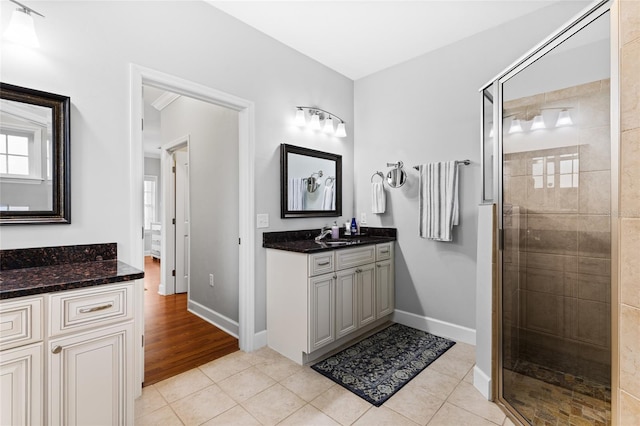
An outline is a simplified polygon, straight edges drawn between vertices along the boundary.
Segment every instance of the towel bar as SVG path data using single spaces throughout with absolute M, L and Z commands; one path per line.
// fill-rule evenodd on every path
M 471 163 L 471 161 L 467 159 L 465 160 L 456 160 L 456 165 L 462 164 L 466 165 L 470 165 Z M 413 168 L 417 170 L 419 170 L 419 166 L 414 166 Z

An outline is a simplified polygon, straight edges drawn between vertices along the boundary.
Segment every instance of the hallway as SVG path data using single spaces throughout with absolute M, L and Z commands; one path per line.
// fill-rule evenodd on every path
M 187 311 L 187 293 L 164 296 L 158 294 L 160 279 L 160 263 L 149 256 L 145 256 L 145 291 L 144 300 L 145 322 L 145 361 L 144 386 L 148 386 L 219 358 L 238 350 L 238 340 L 195 315 Z

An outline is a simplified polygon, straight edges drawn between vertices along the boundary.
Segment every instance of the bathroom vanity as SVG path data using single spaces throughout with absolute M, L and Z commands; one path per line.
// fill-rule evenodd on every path
M 117 260 L 116 244 L 94 245 L 13 250 L 3 250 L 1 254 L 0 290 L 0 374 L 3 394 L 0 400 L 0 424 L 133 424 L 133 408 L 136 352 L 140 349 L 141 325 L 136 322 L 134 312 L 142 290 L 144 273 Z
M 288 233 L 265 233 L 263 246 L 267 248 L 267 312 L 268 346 L 301 365 L 311 362 L 388 322 L 394 309 L 395 290 L 394 267 L 394 251 L 395 229 L 388 228 L 388 232 L 373 231 L 368 235 L 342 239 L 338 241 L 327 239 L 325 243 L 319 243 L 310 238 L 296 239 L 296 235 L 291 235 L 278 242 L 278 235 L 283 236 Z M 304 237 L 304 231 L 297 231 L 297 237 Z M 310 230 L 306 236 L 314 235 Z

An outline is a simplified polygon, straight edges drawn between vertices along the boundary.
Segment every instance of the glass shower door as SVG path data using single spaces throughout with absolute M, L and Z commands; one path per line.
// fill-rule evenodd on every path
M 530 63 L 517 69 L 501 80 L 502 142 L 502 281 L 500 395 L 524 420 L 534 424 L 610 424 L 611 380 L 611 289 L 610 190 L 611 186 L 609 16 L 608 11 Z

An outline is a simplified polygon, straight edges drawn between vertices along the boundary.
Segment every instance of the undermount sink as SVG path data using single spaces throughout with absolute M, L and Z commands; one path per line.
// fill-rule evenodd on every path
M 320 244 L 325 244 L 329 246 L 335 246 L 348 245 L 355 244 L 359 243 L 359 240 L 343 239 L 326 239 L 328 240 L 325 240 L 315 241 Z

